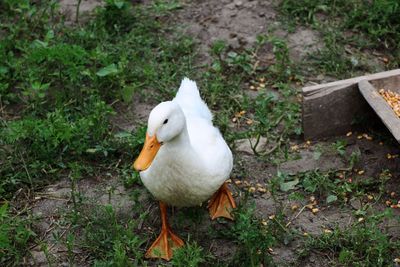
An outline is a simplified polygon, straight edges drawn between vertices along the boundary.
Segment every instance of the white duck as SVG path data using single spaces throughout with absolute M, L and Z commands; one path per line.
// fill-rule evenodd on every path
M 151 111 L 148 121 L 148 126 L 144 146 L 139 156 L 134 163 L 134 168 L 139 171 L 143 183 L 156 199 L 160 200 L 160 206 L 162 222 L 162 229 L 159 236 L 146 253 L 147 258 L 162 258 L 168 260 L 172 259 L 172 249 L 183 245 L 183 241 L 172 232 L 167 221 L 166 205 L 181 207 L 194 206 L 199 205 L 213 196 L 208 205 L 211 218 L 224 217 L 233 219 L 230 212 L 236 205 L 225 182 L 229 177 L 233 165 L 232 154 L 230 150 L 218 129 L 213 126 L 211 112 L 201 98 L 195 82 L 184 78 L 175 98 L 171 101 L 163 102 L 158 105 Z

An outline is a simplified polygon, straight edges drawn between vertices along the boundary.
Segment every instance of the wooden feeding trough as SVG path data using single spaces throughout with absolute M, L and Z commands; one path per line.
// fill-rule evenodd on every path
M 334 82 L 330 83 L 305 87 L 302 89 L 303 97 L 303 129 L 305 139 L 313 139 L 344 134 L 349 131 L 354 123 L 361 119 L 368 120 L 371 116 L 371 107 L 380 118 L 399 143 L 400 141 L 400 120 L 389 105 L 377 91 L 382 88 L 395 92 L 400 94 L 400 69 L 389 71 Z

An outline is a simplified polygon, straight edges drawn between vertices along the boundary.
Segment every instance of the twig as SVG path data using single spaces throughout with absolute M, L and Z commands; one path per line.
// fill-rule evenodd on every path
M 81 0 L 78 0 L 77 3 L 76 11 L 76 15 L 75 22 L 78 23 L 79 21 L 79 14 L 80 8 Z
M 297 219 L 298 216 L 302 213 L 306 206 L 307 205 L 303 206 L 300 210 L 296 215 L 296 216 L 291 219 L 286 225 L 287 228 L 295 219 Z
M 267 151 L 264 153 L 258 153 L 258 156 L 266 156 L 272 153 L 278 148 L 279 148 L 282 142 L 282 139 L 284 135 L 286 132 L 287 131 L 282 131 L 282 132 L 279 136 L 276 141 L 276 145 L 268 151 Z
M 283 230 L 288 233 L 290 231 L 287 229 L 288 228 L 284 226 L 279 222 L 280 221 L 275 218 L 273 219 L 282 229 Z
M 55 200 L 66 201 L 70 201 L 70 198 L 65 198 L 57 197 L 50 195 L 46 194 L 38 193 L 37 194 L 40 198 L 47 199 Z M 39 200 L 41 199 L 37 199 L 35 200 Z
M 64 231 L 63 231 L 59 237 L 60 238 L 64 236 L 66 232 L 70 229 L 71 225 L 70 223 Z M 54 247 L 56 244 L 57 243 L 53 243 L 48 249 L 48 251 L 51 251 Z
M 278 126 L 278 125 L 282 120 L 285 116 L 287 114 L 282 114 L 276 121 L 273 126 L 274 127 Z
M 27 168 L 26 163 L 21 153 L 20 156 L 23 163 L 23 166 L 27 174 L 30 184 L 31 188 L 33 187 L 32 179 Z

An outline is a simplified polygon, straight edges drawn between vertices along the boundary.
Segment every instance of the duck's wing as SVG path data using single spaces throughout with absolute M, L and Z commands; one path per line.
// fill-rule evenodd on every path
M 195 81 L 193 81 L 187 78 L 184 78 L 181 83 L 180 87 L 174 99 L 179 105 L 182 109 L 184 113 L 186 118 L 192 117 L 196 117 L 201 118 L 211 123 L 212 121 L 212 114 L 211 112 L 205 103 L 201 98 Z
M 223 180 L 227 178 L 232 168 L 232 154 L 229 148 L 218 129 L 212 125 L 212 115 L 210 110 L 200 96 L 196 83 L 187 78 L 184 78 L 174 100 L 179 104 L 185 114 L 188 132 L 192 147 L 197 154 L 205 163 L 205 168 L 215 177 Z

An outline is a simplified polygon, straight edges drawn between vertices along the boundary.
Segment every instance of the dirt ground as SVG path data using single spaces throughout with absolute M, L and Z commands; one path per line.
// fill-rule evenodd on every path
M 187 1 L 174 19 L 185 31 L 196 39 L 200 46 L 199 62 L 206 63 L 210 60 L 209 52 L 211 43 L 218 39 L 224 39 L 233 50 L 252 46 L 256 41 L 256 35 L 273 31 L 275 35 L 287 39 L 292 59 L 297 63 L 310 52 L 314 51 L 321 46 L 320 35 L 312 29 L 299 27 L 292 33 L 284 31 L 276 18 L 275 1 L 269 0 L 199 0 L 195 1 Z M 259 160 L 253 153 L 246 141 L 236 145 L 234 152 L 235 164 L 232 176 L 233 180 L 242 180 L 242 185 L 232 185 L 238 202 L 251 185 L 261 184 L 265 186 L 270 178 L 280 171 L 291 174 L 317 169 L 324 170 L 345 168 L 346 164 L 338 154 L 323 154 L 318 160 L 313 156 L 317 147 L 329 147 L 335 139 L 324 140 L 305 145 L 305 140 L 294 139 L 292 144 L 300 146 L 297 159 L 283 163 L 279 166 Z M 256 192 L 251 195 L 256 204 L 256 215 L 268 221 L 269 216 L 275 214 L 278 205 L 284 205 L 288 218 L 292 219 L 291 224 L 295 229 L 312 234 L 322 233 L 323 229 L 331 229 L 335 226 L 346 227 L 356 219 L 352 214 L 359 204 L 355 203 L 341 207 L 335 205 L 321 207 L 318 216 L 307 210 L 298 214 L 291 211 L 290 206 L 297 202 L 289 200 L 284 193 L 275 201 L 268 192 L 264 193 Z M 65 179 L 46 187 L 40 192 L 32 193 L 36 203 L 31 207 L 33 213 L 42 218 L 36 226 L 51 255 L 55 258 L 59 266 L 69 266 L 66 260 L 66 249 L 55 242 L 52 233 L 56 230 L 62 234 L 70 226 L 63 223 L 62 212 L 71 207 L 70 192 L 70 181 Z M 104 204 L 108 203 L 113 205 L 121 216 L 132 216 L 132 203 L 129 193 L 117 178 L 106 176 L 80 180 L 78 184 L 78 189 L 84 197 Z M 358 133 L 342 138 L 348 141 L 347 154 L 357 150 L 361 152 L 361 161 L 357 167 L 366 171 L 359 178 L 378 175 L 384 166 L 391 170 L 400 170 L 400 160 L 388 161 L 385 156 L 389 153 L 396 154 L 400 152 L 397 147 L 357 138 Z M 204 207 L 193 210 L 200 214 L 201 219 L 193 225 L 193 222 L 187 221 L 176 223 L 179 218 L 179 214 L 188 210 L 173 210 L 171 221 L 178 235 L 185 236 L 189 233 L 200 245 L 218 257 L 231 257 L 235 250 L 235 244 L 229 243 L 222 239 L 206 240 L 202 237 L 202 231 L 207 231 L 210 224 L 217 230 L 225 226 L 209 220 Z M 278 265 L 327 266 L 328 260 L 324 255 L 314 254 L 307 258 L 298 260 L 295 253 L 299 245 L 296 241 L 287 246 L 274 248 L 273 256 Z M 122 111 L 114 119 L 114 123 L 117 128 L 130 131 L 140 122 L 145 122 L 152 106 L 136 100 L 130 107 L 116 107 L 117 111 Z M 160 225 L 157 202 L 143 189 L 139 200 L 149 213 L 149 219 L 142 223 L 140 230 L 149 233 L 157 233 Z M 32 256 L 26 263 L 32 266 L 47 266 L 46 256 L 38 246 L 31 248 Z M 75 0 L 61 0 L 60 3 L 71 23 L 75 20 Z M 82 0 L 81 13 L 88 13 L 100 3 L 96 0 Z M 305 84 L 326 82 L 333 78 L 321 77 L 306 77 Z M 274 57 L 270 47 L 265 47 L 265 51 L 260 56 L 262 61 L 268 62 Z M 392 184 L 390 189 L 400 195 L 400 185 Z M 85 255 L 80 260 L 80 266 L 87 266 Z M 242 176 L 242 169 L 246 170 L 246 177 Z M 301 207 L 307 203 L 298 203 Z M 244 185 L 246 180 L 249 186 Z

